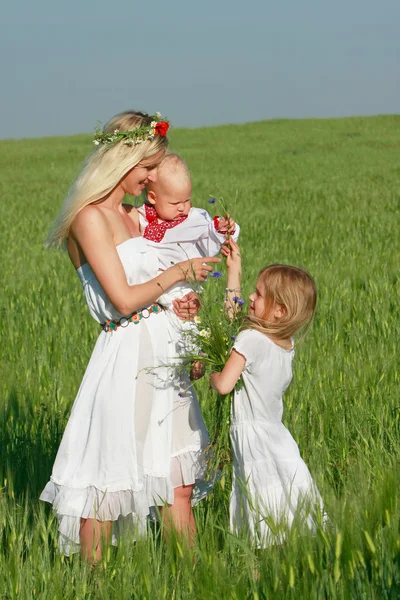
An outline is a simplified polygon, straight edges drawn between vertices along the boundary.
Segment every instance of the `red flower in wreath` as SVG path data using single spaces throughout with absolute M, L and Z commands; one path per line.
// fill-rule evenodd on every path
M 159 122 L 155 125 L 155 133 L 161 136 L 166 136 L 167 132 L 169 128 L 169 124 L 167 122 L 163 121 Z

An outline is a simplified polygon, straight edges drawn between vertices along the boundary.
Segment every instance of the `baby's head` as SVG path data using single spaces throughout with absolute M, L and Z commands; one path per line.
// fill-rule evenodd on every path
M 188 168 L 186 164 L 180 157 L 175 154 L 167 154 L 157 169 L 156 181 L 147 183 L 147 199 L 149 203 L 153 205 L 160 219 L 167 221 L 171 221 L 188 214 L 191 207 L 191 193 L 192 189 L 190 176 Z
M 289 339 L 301 330 L 306 328 L 310 323 L 316 308 L 317 294 L 314 281 L 308 272 L 304 269 L 287 265 L 273 264 L 262 269 L 259 274 L 256 285 L 256 290 L 249 297 L 251 303 L 249 315 L 246 320 L 249 326 L 281 340 Z

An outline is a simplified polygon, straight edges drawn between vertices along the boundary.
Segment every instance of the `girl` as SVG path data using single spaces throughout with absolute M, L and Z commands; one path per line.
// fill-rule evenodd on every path
M 125 194 L 139 196 L 147 183 L 156 177 L 156 168 L 166 153 L 168 124 L 157 115 L 128 111 L 113 118 L 95 138 L 96 148 L 72 189 L 49 241 L 54 246 L 66 245 L 70 259 L 82 284 L 89 311 L 102 328 L 76 398 L 55 461 L 51 478 L 40 498 L 51 503 L 59 520 L 60 548 L 66 554 L 79 550 L 88 561 L 101 558 L 101 538 L 107 540 L 112 534 L 113 524 L 120 525 L 113 532 L 130 523 L 145 533 L 146 517 L 152 507 L 169 505 L 165 518 L 172 521 L 177 529 L 193 536 L 195 528 L 190 502 L 194 484 L 204 479 L 205 472 L 203 452 L 208 443 L 207 433 L 194 392 L 184 380 L 157 368 L 174 361 L 175 348 L 171 343 L 169 316 L 156 302 L 162 292 L 194 275 L 201 282 L 212 269 L 205 262 L 219 262 L 217 258 L 204 258 L 181 262 L 158 274 L 158 259 L 141 236 L 138 213 L 133 207 L 122 204 Z M 184 403 L 179 397 L 180 390 L 187 390 Z
M 313 279 L 305 270 L 295 267 L 276 264 L 265 267 L 260 271 L 254 292 L 249 296 L 250 304 L 249 316 L 245 320 L 245 328 L 238 335 L 229 358 L 222 372 L 211 374 L 211 385 L 219 394 L 227 394 L 233 390 L 240 377 L 243 381 L 243 388 L 235 390 L 232 409 L 231 438 L 233 457 L 233 482 L 230 506 L 231 529 L 236 532 L 245 528 L 259 547 L 263 547 L 278 540 L 274 535 L 278 524 L 291 525 L 296 511 L 301 505 L 318 503 L 322 509 L 322 502 L 307 467 L 300 456 L 297 444 L 282 423 L 283 402 L 282 397 L 292 380 L 292 362 L 294 355 L 293 336 L 310 324 L 316 307 L 316 289 Z M 228 268 L 227 309 L 237 306 L 240 295 L 241 261 L 238 247 L 231 238 L 227 264 Z M 308 525 L 313 526 L 313 518 L 307 514 Z

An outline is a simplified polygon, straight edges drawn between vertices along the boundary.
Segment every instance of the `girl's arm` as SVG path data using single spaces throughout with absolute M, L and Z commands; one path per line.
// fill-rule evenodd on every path
M 240 248 L 231 237 L 224 245 L 222 252 L 225 257 L 226 255 L 226 263 L 228 271 L 225 301 L 225 308 L 228 312 L 228 316 L 232 318 L 238 309 L 243 303 L 241 295 L 241 272 L 242 266 Z
M 210 377 L 210 386 L 214 389 L 221 395 L 225 395 L 231 392 L 235 386 L 245 366 L 245 358 L 234 349 L 233 349 L 230 356 L 221 372 L 217 373 L 213 373 Z
M 78 214 L 71 227 L 71 234 L 80 247 L 100 284 L 113 305 L 120 314 L 127 315 L 140 308 L 152 304 L 166 290 L 179 281 L 190 280 L 204 281 L 208 272 L 213 270 L 204 262 L 219 262 L 220 258 L 212 257 L 198 258 L 176 264 L 148 282 L 131 286 L 127 282 L 124 269 L 115 246 L 110 226 L 106 218 L 96 206 L 89 205 Z

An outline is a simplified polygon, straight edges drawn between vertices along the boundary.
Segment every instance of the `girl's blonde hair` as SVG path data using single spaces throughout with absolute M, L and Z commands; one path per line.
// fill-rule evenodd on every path
M 87 161 L 83 169 L 70 189 L 53 229 L 47 240 L 46 246 L 61 247 L 68 235 L 70 227 L 75 217 L 85 206 L 103 199 L 115 188 L 126 174 L 141 161 L 157 154 L 163 151 L 160 162 L 166 152 L 168 144 L 166 136 L 155 135 L 152 140 L 146 140 L 139 144 L 130 146 L 120 141 L 110 145 L 105 144 L 99 145 Z M 116 130 L 123 131 L 130 131 L 140 127 L 150 126 L 151 118 L 148 114 L 131 110 L 121 113 L 112 118 L 104 127 L 104 133 L 110 133 Z
M 262 319 L 250 315 L 245 318 L 246 326 L 281 340 L 288 339 L 301 330 L 305 333 L 311 322 L 316 308 L 317 296 L 315 282 L 309 273 L 304 269 L 286 265 L 274 264 L 266 267 L 261 270 L 258 277 L 258 287 L 265 301 L 265 312 Z M 268 320 L 268 315 L 275 304 L 281 305 L 285 310 L 284 316 L 278 321 L 273 322 Z

